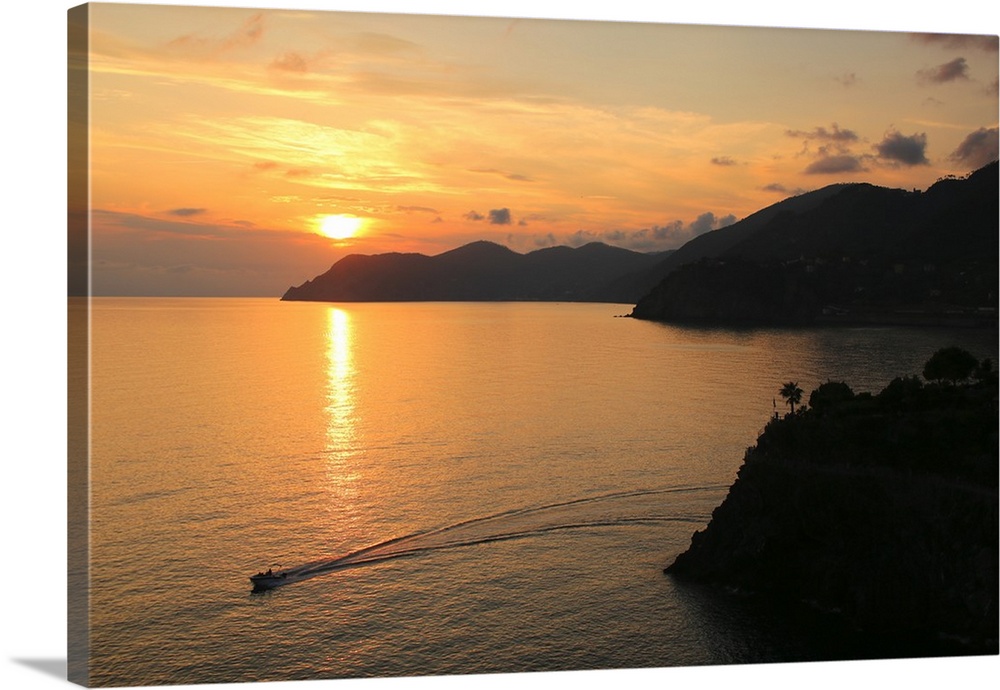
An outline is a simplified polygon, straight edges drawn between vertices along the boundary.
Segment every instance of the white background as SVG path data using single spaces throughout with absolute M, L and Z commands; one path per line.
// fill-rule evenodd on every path
M 0 459 L 3 514 L 0 616 L 3 644 L 0 654 L 0 687 L 14 690 L 65 687 L 66 629 L 66 445 L 65 310 L 66 11 L 74 4 L 47 0 L 18 0 L 4 4 L 2 82 L 3 151 L 0 160 L 4 214 L 0 215 L 3 311 L 0 329 Z M 159 0 L 159 4 L 188 4 L 617 20 L 683 23 L 921 31 L 998 34 L 996 2 L 963 0 L 931 4 L 865 0 L 812 3 L 765 0 L 754 2 L 707 0 L 695 3 L 658 3 L 648 0 L 598 2 L 417 0 L 409 3 L 388 1 L 252 0 L 241 2 Z M 621 686 L 630 688 L 719 687 L 735 683 L 779 687 L 842 688 L 846 686 L 967 687 L 1000 677 L 1000 656 L 965 659 L 863 662 L 411 679 L 288 682 L 175 687 L 258 688 L 271 690 L 344 689 L 502 688 L 514 683 L 528 688 Z

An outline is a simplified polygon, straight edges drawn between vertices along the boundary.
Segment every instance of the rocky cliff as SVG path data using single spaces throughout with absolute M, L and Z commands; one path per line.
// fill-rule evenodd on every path
M 840 614 L 854 628 L 878 635 L 890 635 L 915 655 L 962 653 L 998 653 L 998 561 L 997 378 L 987 370 L 977 382 L 964 385 L 938 383 L 925 385 L 915 378 L 898 379 L 877 395 L 854 395 L 845 384 L 825 384 L 814 392 L 807 410 L 772 420 L 750 450 L 724 502 L 715 510 L 707 528 L 694 534 L 690 548 L 664 570 L 672 576 L 808 604 Z

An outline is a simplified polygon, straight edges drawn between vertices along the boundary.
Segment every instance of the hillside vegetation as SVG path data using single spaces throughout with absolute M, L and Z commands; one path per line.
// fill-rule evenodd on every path
M 962 179 L 943 179 L 924 192 L 882 188 L 866 184 L 841 185 L 806 195 L 798 206 L 777 205 L 733 226 L 709 234 L 718 237 L 692 240 L 658 267 L 669 269 L 661 282 L 635 305 L 633 317 L 653 320 L 789 324 L 870 322 L 985 326 L 997 324 L 998 244 L 998 181 L 996 161 Z
M 827 382 L 812 392 L 806 405 L 782 417 L 774 417 L 751 448 L 725 501 L 715 510 L 707 528 L 694 534 L 690 548 L 664 570 L 671 575 L 812 605 L 838 613 L 859 630 L 893 637 L 916 654 L 997 653 L 998 609 L 998 473 L 997 378 L 989 362 L 979 363 L 958 349 L 937 352 L 923 372 L 926 382 L 915 376 L 896 379 L 878 394 L 855 394 L 845 382 Z

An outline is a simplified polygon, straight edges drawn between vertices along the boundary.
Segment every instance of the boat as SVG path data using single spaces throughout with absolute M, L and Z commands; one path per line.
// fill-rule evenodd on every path
M 253 591 L 262 591 L 272 589 L 287 582 L 287 572 L 276 573 L 270 568 L 265 572 L 260 572 L 249 577 L 253 585 Z

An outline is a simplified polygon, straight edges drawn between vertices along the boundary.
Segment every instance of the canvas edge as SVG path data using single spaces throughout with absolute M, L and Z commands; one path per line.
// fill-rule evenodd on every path
M 89 6 L 85 4 L 67 9 L 67 300 L 67 648 L 67 680 L 83 686 L 89 686 L 90 629 L 89 620 L 90 601 L 89 446 L 90 275 L 89 180 Z
M 90 633 L 89 616 L 90 590 L 90 543 L 89 520 L 90 495 L 89 456 L 90 259 L 89 250 L 89 206 L 74 207 L 74 199 L 89 197 L 89 152 L 87 130 L 89 115 L 86 99 L 89 87 L 86 57 L 88 46 L 89 15 L 87 4 L 67 9 L 68 57 L 68 252 L 68 509 L 68 681 L 88 687 L 89 679 Z M 957 671 L 967 672 L 975 677 L 978 672 L 990 673 L 998 659 L 994 657 L 986 659 L 934 659 L 941 667 L 932 668 L 929 677 L 946 676 Z M 922 662 L 890 660 L 873 662 L 886 674 L 917 670 Z M 681 668 L 640 669 L 638 673 L 682 673 L 689 669 Z M 862 662 L 837 662 L 835 666 L 857 666 Z M 74 50 L 83 57 L 74 70 Z M 698 673 L 717 673 L 720 669 L 694 669 Z M 764 667 L 748 671 L 765 674 Z M 74 28 L 84 27 L 74 39 Z

